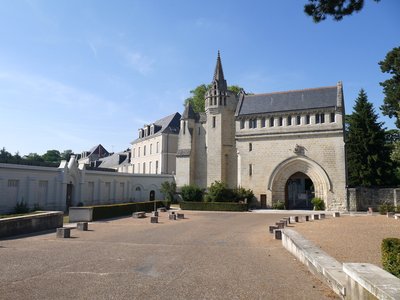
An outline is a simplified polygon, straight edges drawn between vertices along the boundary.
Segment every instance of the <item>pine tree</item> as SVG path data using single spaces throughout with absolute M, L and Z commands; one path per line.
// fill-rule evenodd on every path
M 385 145 L 385 131 L 383 127 L 383 123 L 377 121 L 378 116 L 375 112 L 372 104 L 368 100 L 367 95 L 363 89 L 361 89 L 353 109 L 353 114 L 349 116 L 348 134 L 346 144 L 348 167 L 348 180 L 350 186 L 382 186 L 391 184 L 391 168 L 388 148 Z

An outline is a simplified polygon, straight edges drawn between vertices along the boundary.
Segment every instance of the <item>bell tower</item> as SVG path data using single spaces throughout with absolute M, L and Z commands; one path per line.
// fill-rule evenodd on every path
M 239 97 L 229 90 L 224 75 L 221 61 L 220 52 L 218 51 L 217 60 L 213 78 L 210 89 L 206 92 L 205 99 L 205 108 L 207 120 L 207 135 L 206 139 L 207 155 L 207 187 L 216 180 L 226 182 L 230 188 L 236 187 L 237 183 L 237 157 L 235 141 L 235 112 Z

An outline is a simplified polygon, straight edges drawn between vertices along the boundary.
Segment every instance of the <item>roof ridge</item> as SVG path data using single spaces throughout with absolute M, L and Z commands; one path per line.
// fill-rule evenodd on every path
M 294 90 L 280 91 L 267 93 L 253 94 L 246 94 L 245 97 L 260 96 L 266 95 L 281 94 L 296 92 L 305 91 L 318 90 L 332 88 L 337 88 L 336 84 L 335 86 L 327 86 L 323 87 L 311 88 L 302 89 Z

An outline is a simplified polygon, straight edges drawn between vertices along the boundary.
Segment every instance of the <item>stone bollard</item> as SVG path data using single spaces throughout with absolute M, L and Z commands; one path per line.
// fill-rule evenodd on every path
M 290 223 L 295 223 L 296 221 L 295 220 L 295 216 L 290 216 Z
M 311 219 L 314 220 L 319 220 L 319 215 L 317 214 L 313 214 L 312 216 L 311 214 Z
M 56 235 L 57 238 L 70 238 L 70 230 L 72 229 L 68 228 L 62 227 L 61 228 L 57 228 Z
M 152 214 L 153 217 L 158 217 L 159 216 L 159 212 L 157 211 L 153 211 Z
M 88 222 L 78 222 L 77 225 L 77 229 L 81 231 L 87 231 L 88 229 Z
M 299 216 L 295 216 L 294 218 L 295 222 L 299 222 Z
M 276 226 L 277 225 L 279 229 L 283 229 L 284 227 L 284 223 L 282 222 L 276 222 Z
M 292 217 L 284 217 L 281 219 L 287 220 L 287 224 L 291 224 L 292 223 L 291 218 Z
M 282 240 L 282 230 L 280 229 L 274 229 L 273 231 L 274 235 L 274 239 L 281 240 Z
M 286 219 L 282 219 L 278 222 L 280 222 L 284 223 L 284 226 L 287 227 L 288 225 L 288 221 Z
M 335 218 L 340 217 L 340 212 L 333 212 L 333 217 Z
M 270 225 L 269 228 L 269 232 L 272 233 L 273 233 L 275 229 L 279 229 L 278 226 L 274 225 Z
M 171 214 L 173 213 L 169 214 L 169 220 L 176 220 L 176 214 Z
M 309 215 L 305 215 L 304 218 L 304 219 L 307 223 L 310 219 L 310 216 Z
M 158 223 L 158 217 L 156 216 L 151 216 L 150 220 L 152 224 L 153 223 Z
M 319 214 L 320 219 L 325 219 L 326 216 L 325 213 L 320 213 L 322 214 Z
M 182 213 L 177 213 L 177 219 L 184 219 L 184 214 Z
M 373 213 L 373 208 L 372 207 L 368 207 L 367 215 L 368 213 L 368 215 L 372 215 Z
M 387 217 L 389 218 L 394 217 L 395 213 L 393 212 L 387 212 Z

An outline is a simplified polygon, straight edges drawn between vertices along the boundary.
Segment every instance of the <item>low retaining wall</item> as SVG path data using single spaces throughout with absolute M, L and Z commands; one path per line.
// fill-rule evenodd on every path
M 0 237 L 6 237 L 35 232 L 47 230 L 57 228 L 63 226 L 63 212 L 57 211 L 52 212 L 46 212 L 23 216 L 6 218 L 0 219 Z
M 400 188 L 374 188 L 358 187 L 356 188 L 349 188 L 347 189 L 349 208 L 350 211 L 367 211 L 369 207 L 373 207 L 374 211 L 378 211 L 380 205 L 384 204 L 388 204 L 396 206 L 400 204 Z
M 282 243 L 285 248 L 309 268 L 309 270 L 321 280 L 329 285 L 341 298 L 354 300 L 363 299 L 392 299 L 390 300 L 400 299 L 400 279 L 380 268 L 372 264 L 364 263 L 340 263 L 311 242 L 306 239 L 295 231 L 290 229 L 282 229 Z

